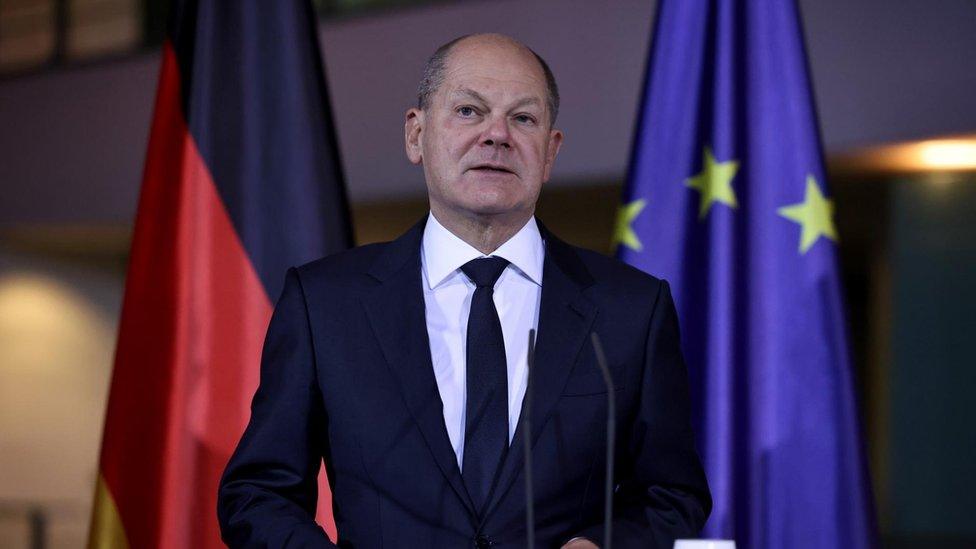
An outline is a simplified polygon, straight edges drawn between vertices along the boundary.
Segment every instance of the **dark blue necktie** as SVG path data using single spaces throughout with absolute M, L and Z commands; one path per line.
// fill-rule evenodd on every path
M 498 469 L 508 448 L 508 404 L 506 356 L 501 325 L 493 300 L 494 285 L 509 262 L 499 256 L 472 260 L 460 268 L 477 287 L 472 298 L 466 336 L 466 413 L 462 476 L 470 496 L 478 509 L 483 511 Z

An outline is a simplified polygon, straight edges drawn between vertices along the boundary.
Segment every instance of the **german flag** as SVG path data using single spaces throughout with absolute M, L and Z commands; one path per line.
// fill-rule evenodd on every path
M 287 268 L 345 248 L 351 244 L 348 210 L 312 6 L 305 0 L 227 1 L 174 1 L 163 51 L 159 83 L 131 252 L 103 441 L 89 547 L 200 548 L 221 546 L 216 516 L 218 479 L 248 421 L 250 400 L 257 386 L 263 337 Z M 327 484 L 320 481 L 319 523 L 336 539 Z

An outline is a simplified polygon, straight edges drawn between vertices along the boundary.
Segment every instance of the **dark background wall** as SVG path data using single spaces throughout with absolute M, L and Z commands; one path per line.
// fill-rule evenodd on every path
M 892 359 L 890 366 L 891 404 L 890 522 L 894 533 L 924 539 L 940 536 L 973 542 L 976 538 L 976 427 L 973 396 L 976 389 L 976 354 L 973 347 L 976 334 L 976 227 L 976 176 L 949 182 L 912 179 L 893 182 L 892 211 L 893 324 Z
M 501 0 L 449 3 L 322 22 L 321 35 L 351 199 L 358 203 L 423 194 L 422 173 L 405 161 L 402 146 L 402 112 L 412 104 L 422 62 L 438 44 L 464 33 L 491 30 L 508 33 L 530 44 L 549 61 L 562 87 L 563 103 L 559 124 L 568 136 L 554 173 L 553 187 L 621 180 L 624 174 L 652 24 L 654 2 L 627 0 L 604 2 L 552 0 Z M 976 85 L 976 2 L 965 0 L 859 0 L 801 0 L 802 9 L 826 150 L 843 151 L 853 146 L 976 130 L 976 112 L 971 97 Z M 134 212 L 156 80 L 158 54 L 148 54 L 121 61 L 60 70 L 0 81 L 0 225 L 21 222 L 78 222 L 129 223 Z

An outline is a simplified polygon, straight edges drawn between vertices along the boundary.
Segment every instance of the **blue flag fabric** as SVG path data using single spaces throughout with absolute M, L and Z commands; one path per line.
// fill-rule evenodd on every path
M 734 538 L 740 548 L 858 548 L 875 546 L 875 527 L 848 352 L 837 260 L 837 234 L 833 219 L 833 203 L 827 188 L 799 17 L 794 0 L 661 0 L 627 185 L 615 233 L 620 259 L 671 282 L 682 326 L 682 342 L 692 380 L 699 445 L 714 498 L 714 508 L 704 533 L 705 537 Z

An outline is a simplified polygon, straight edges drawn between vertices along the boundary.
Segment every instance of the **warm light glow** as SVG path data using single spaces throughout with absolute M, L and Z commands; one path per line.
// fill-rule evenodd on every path
M 58 501 L 90 501 L 115 340 L 114 311 L 106 311 L 95 290 L 107 282 L 104 276 L 52 269 L 48 271 L 0 271 L 0 472 L 0 494 L 16 501 L 35 502 Z
M 841 170 L 864 172 L 887 172 L 891 173 L 902 172 L 952 172 L 976 170 L 976 136 L 963 136 L 957 137 L 877 146 L 832 158 L 832 166 Z
M 969 141 L 957 140 L 939 140 L 920 143 L 917 147 L 921 161 L 928 167 L 934 170 L 955 170 L 976 169 L 976 140 Z

